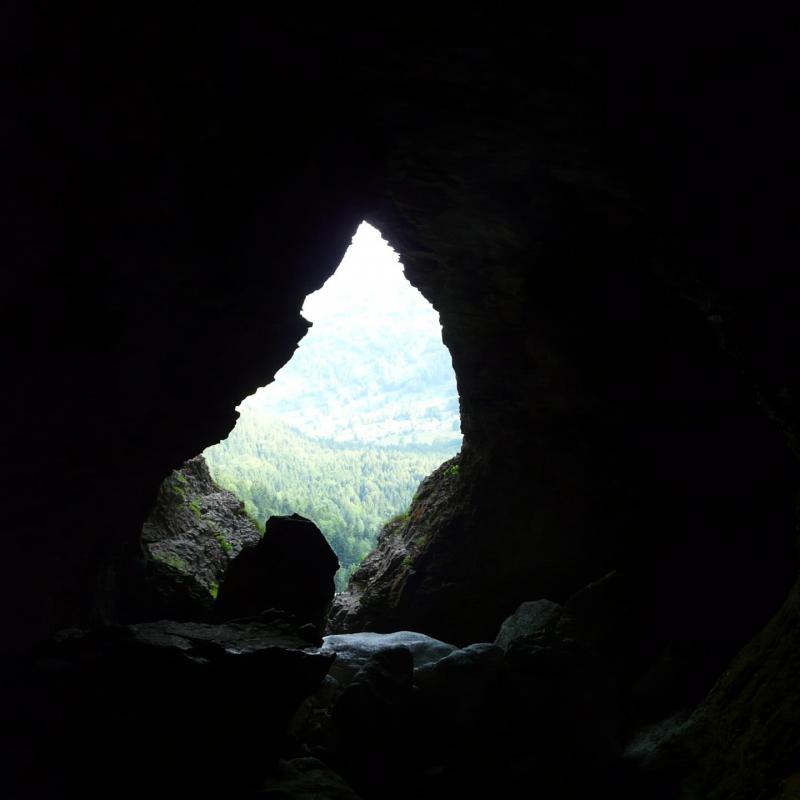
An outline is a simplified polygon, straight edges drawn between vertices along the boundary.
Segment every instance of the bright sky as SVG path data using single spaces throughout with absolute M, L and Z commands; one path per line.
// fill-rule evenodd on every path
M 341 263 L 334 274 L 321 289 L 306 297 L 301 314 L 312 323 L 322 321 L 328 316 L 352 309 L 368 309 L 370 316 L 409 310 L 413 306 L 415 311 L 424 308 L 429 311 L 428 320 L 439 324 L 436 313 L 418 291 L 411 287 L 404 275 L 403 268 L 398 255 L 382 237 L 377 229 L 364 222 L 359 227 Z
M 277 372 L 274 381 L 244 400 L 241 405 L 279 419 L 309 435 L 342 440 L 351 439 L 388 443 L 452 440 L 458 437 L 458 393 L 449 353 L 442 342 L 442 329 L 437 311 L 407 280 L 399 256 L 374 227 L 362 222 L 335 273 L 303 302 L 302 315 L 313 324 L 290 361 Z

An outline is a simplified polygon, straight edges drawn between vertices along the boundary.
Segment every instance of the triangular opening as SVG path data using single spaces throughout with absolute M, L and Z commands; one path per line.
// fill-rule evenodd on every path
M 249 514 L 262 525 L 269 516 L 298 513 L 315 521 L 342 563 L 336 579 L 337 590 L 343 590 L 351 573 L 373 547 L 383 523 L 406 511 L 421 480 L 461 448 L 458 396 L 450 354 L 443 343 L 438 313 L 406 279 L 398 256 L 375 228 L 363 222 L 335 273 L 321 288 L 307 297 L 301 314 L 313 324 L 289 362 L 276 374 L 275 381 L 244 400 L 238 408 L 240 419 L 228 438 L 203 452 L 215 481 L 241 498 Z

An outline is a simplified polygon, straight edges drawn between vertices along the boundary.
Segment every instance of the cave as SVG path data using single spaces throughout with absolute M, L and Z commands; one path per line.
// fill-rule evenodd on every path
M 500 797 L 522 784 L 531 795 L 690 798 L 790 798 L 798 789 L 797 495 L 799 319 L 794 306 L 791 163 L 798 134 L 791 115 L 792 27 L 760 15 L 594 11 L 577 18 L 544 6 L 524 22 L 476 6 L 389 15 L 378 9 L 176 11 L 105 7 L 86 19 L 56 5 L 10 2 L 4 10 L 4 248 L 4 457 L 6 592 L 3 644 L 4 782 L 19 797 L 230 795 L 371 797 Z M 320 648 L 317 632 L 274 613 L 254 624 L 247 647 L 231 643 L 232 629 L 175 621 L 140 623 L 133 573 L 141 524 L 165 475 L 232 430 L 236 404 L 284 366 L 307 328 L 299 314 L 304 298 L 331 276 L 362 219 L 379 228 L 401 256 L 408 279 L 438 311 L 458 381 L 464 441 L 459 463 L 417 507 L 427 533 L 380 544 L 337 633 L 388 637 L 328 709 L 323 697 L 347 659 Z
M 442 340 L 438 313 L 406 279 L 398 255 L 375 228 L 361 222 L 339 266 L 320 289 L 306 296 L 300 313 L 309 327 L 289 361 L 269 383 L 238 403 L 236 424 L 226 439 L 211 446 L 165 478 L 141 532 L 138 557 L 129 568 L 129 620 L 136 622 L 152 619 L 202 619 L 210 616 L 229 568 L 244 548 L 255 547 L 270 517 L 299 515 L 317 525 L 339 562 L 334 584 L 340 593 L 375 545 L 377 536 L 388 522 L 404 522 L 425 478 L 459 454 L 461 441 L 457 388 L 450 355 Z M 417 530 L 411 541 L 419 543 L 426 534 Z M 454 478 L 459 466 L 454 462 L 446 467 Z M 401 557 L 413 559 L 414 543 Z

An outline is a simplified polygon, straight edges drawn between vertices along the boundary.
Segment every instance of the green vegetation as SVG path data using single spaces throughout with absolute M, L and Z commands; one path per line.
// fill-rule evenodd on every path
M 156 560 L 184 574 L 188 574 L 189 570 L 188 566 L 184 560 L 175 554 L 170 552 L 153 552 L 152 555 Z
M 209 592 L 213 599 L 217 598 L 219 590 L 219 584 L 215 582 L 211 584 L 209 588 Z
M 244 501 L 247 512 L 261 524 L 270 516 L 297 513 L 312 519 L 320 528 L 336 553 L 342 566 L 337 576 L 337 589 L 342 590 L 353 571 L 374 545 L 378 533 L 387 520 L 407 518 L 409 504 L 421 480 L 452 454 L 452 449 L 444 450 L 426 446 L 385 447 L 345 445 L 312 439 L 265 415 L 244 409 L 239 422 L 227 440 L 205 451 L 205 457 L 214 480 Z
M 457 478 L 459 474 L 459 464 L 453 464 L 444 471 L 444 476 L 447 480 L 451 480 Z
M 178 498 L 180 502 L 185 502 L 186 498 L 186 493 L 183 486 L 173 480 L 170 485 L 171 490 L 174 496 Z M 176 471 L 173 471 L 172 476 L 174 480 L 178 476 L 184 479 L 180 482 L 184 484 L 187 480 Z
M 202 518 L 202 512 L 199 505 L 198 501 L 195 499 L 191 499 L 188 504 L 190 509 L 198 521 Z
M 373 548 L 379 530 L 387 520 L 402 522 L 420 481 L 461 448 L 459 401 L 451 357 L 443 341 L 438 313 L 406 279 L 397 258 L 375 229 L 362 224 L 344 261 L 322 289 L 307 296 L 302 313 L 313 324 L 290 361 L 269 384 L 241 403 L 239 422 L 227 440 L 204 451 L 214 481 L 244 500 L 246 511 L 262 525 L 269 515 L 298 513 L 313 520 L 327 537 L 343 566 L 336 578 L 340 591 L 362 558 Z M 452 466 L 447 476 L 454 480 L 459 469 Z
M 402 523 L 406 522 L 409 518 L 410 514 L 410 507 L 405 510 L 393 516 L 386 524 L 391 524 Z
M 231 544 L 227 540 L 222 533 L 217 530 L 212 530 L 211 532 L 214 537 L 217 541 L 222 549 L 226 553 L 230 553 L 233 549 Z

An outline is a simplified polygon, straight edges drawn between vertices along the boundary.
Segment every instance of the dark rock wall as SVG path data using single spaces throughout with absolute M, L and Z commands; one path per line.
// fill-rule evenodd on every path
M 263 538 L 254 546 L 245 548 L 230 564 L 223 580 L 215 607 L 215 613 L 218 618 L 227 620 L 253 616 L 276 609 L 293 616 L 301 626 L 310 624 L 320 631 L 324 629 L 325 616 L 335 592 L 334 576 L 340 566 L 336 555 L 320 530 L 312 521 L 297 514 L 289 516 L 271 516 L 266 522 Z
M 441 465 L 421 483 L 412 500 L 408 513 L 390 520 L 379 533 L 376 546 L 352 575 L 346 591 L 336 594 L 328 615 L 328 628 L 332 633 L 368 631 L 392 632 L 404 628 L 412 619 L 424 624 L 416 610 L 431 605 L 431 596 L 441 589 L 440 581 L 447 581 L 453 560 L 459 558 L 458 547 L 438 546 L 438 540 L 449 542 L 458 541 L 464 528 L 463 519 L 471 513 L 466 486 L 461 474 L 461 456 L 456 456 Z M 455 628 L 456 619 L 440 620 L 440 627 L 452 632 Z M 434 564 L 428 559 L 429 552 L 439 557 Z
M 15 599 L 15 634 L 30 639 L 75 620 L 112 619 L 118 614 L 119 570 L 165 474 L 228 433 L 235 420 L 234 406 L 286 363 L 307 325 L 297 316 L 304 298 L 334 270 L 364 213 L 370 157 L 366 130 L 349 123 L 352 103 L 328 38 L 270 14 L 206 16 L 118 7 L 83 16 L 60 8 L 11 3 L 3 11 L 4 130 L 4 284 L 3 450 L 7 469 L 9 561 L 19 565 L 8 591 Z
M 403 255 L 408 276 L 439 309 L 458 377 L 465 439 L 463 467 L 469 510 L 449 536 L 437 538 L 416 567 L 409 597 L 394 598 L 390 623 L 461 643 L 493 637 L 501 618 L 523 600 L 543 596 L 561 600 L 611 569 L 622 568 L 636 576 L 634 593 L 649 619 L 654 654 L 672 640 L 709 658 L 700 683 L 707 682 L 729 654 L 776 609 L 791 580 L 794 471 L 778 434 L 757 408 L 756 374 L 740 375 L 739 352 L 719 345 L 729 317 L 698 298 L 716 291 L 711 281 L 754 271 L 721 235 L 723 217 L 747 238 L 761 221 L 735 198 L 754 189 L 748 182 L 735 187 L 722 167 L 738 148 L 730 139 L 752 135 L 755 123 L 735 107 L 730 82 L 742 68 L 731 51 L 722 55 L 732 63 L 704 64 L 703 40 L 688 37 L 680 60 L 670 50 L 667 30 L 622 52 L 607 52 L 607 28 L 568 31 L 542 25 L 505 40 L 508 48 L 441 47 L 436 57 L 409 45 L 407 63 L 429 65 L 387 95 L 386 205 L 374 219 Z M 690 290 L 681 282 L 689 262 L 702 261 Z M 732 127 L 713 149 L 707 139 L 721 128 L 720 113 Z M 783 281 L 758 293 L 785 291 L 786 274 L 769 267 Z M 749 168 L 738 172 L 740 181 L 764 180 Z M 398 593 L 393 575 L 385 594 Z M 411 110 L 422 107 L 424 126 Z
M 800 711 L 796 680 L 800 659 L 799 625 L 800 591 L 796 584 L 782 608 L 764 629 L 740 652 L 692 717 L 684 738 L 698 771 L 689 780 L 700 786 L 708 798 L 793 797 L 800 784 L 800 761 L 797 750 L 797 728 Z
M 613 569 L 625 569 L 648 627 L 641 646 L 655 657 L 668 642 L 698 655 L 697 692 L 778 606 L 793 577 L 793 469 L 780 433 L 796 448 L 797 335 L 783 201 L 792 134 L 786 115 L 783 34 L 777 20 L 724 19 L 546 15 L 526 23 L 466 7 L 458 15 L 412 10 L 385 19 L 333 10 L 312 16 L 232 11 L 205 16 L 106 9 L 90 17 L 14 2 L 5 6 L 2 46 L 4 97 L 5 234 L 3 448 L 7 557 L 15 566 L 6 589 L 15 604 L 8 642 L 26 642 L 61 625 L 118 616 L 119 574 L 163 475 L 230 430 L 236 403 L 284 364 L 306 328 L 297 313 L 305 295 L 330 275 L 361 218 L 375 222 L 403 256 L 408 276 L 439 309 L 458 378 L 465 442 L 461 471 L 470 511 L 428 550 L 413 585 L 426 587 L 424 604 L 411 597 L 402 624 L 456 642 L 493 638 L 504 616 L 529 598 L 561 600 Z

